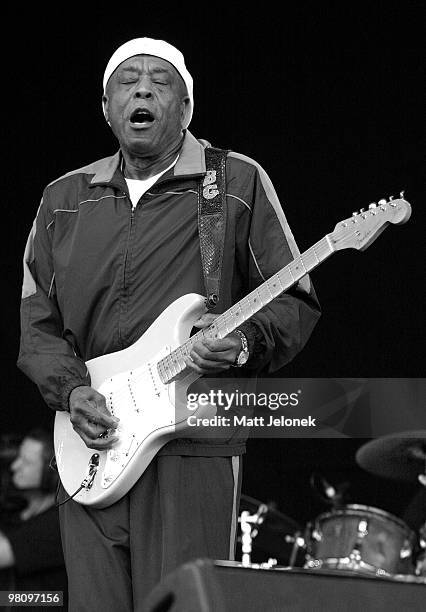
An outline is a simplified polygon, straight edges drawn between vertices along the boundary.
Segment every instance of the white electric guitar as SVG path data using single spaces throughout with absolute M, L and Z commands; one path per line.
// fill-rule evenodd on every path
M 412 209 L 401 193 L 400 199 L 383 200 L 337 224 L 334 230 L 221 315 L 208 327 L 189 337 L 193 324 L 206 310 L 204 296 L 188 293 L 170 304 L 136 343 L 123 350 L 93 359 L 87 362 L 93 388 L 105 396 L 108 409 L 120 420 L 118 431 L 119 439 L 114 448 L 106 451 L 95 451 L 86 447 L 79 435 L 74 431 L 67 412 L 56 412 L 54 437 L 56 457 L 60 478 L 67 493 L 77 502 L 99 508 L 107 507 L 124 496 L 140 477 L 161 447 L 173 438 L 183 437 L 195 428 L 187 424 L 188 416 L 212 417 L 215 413 L 215 406 L 200 406 L 193 412 L 188 411 L 186 389 L 200 376 L 187 368 L 184 361 L 197 340 L 205 338 L 223 338 L 276 297 L 294 285 L 335 251 L 348 248 L 363 250 L 368 247 L 389 223 L 402 224 L 409 219 Z

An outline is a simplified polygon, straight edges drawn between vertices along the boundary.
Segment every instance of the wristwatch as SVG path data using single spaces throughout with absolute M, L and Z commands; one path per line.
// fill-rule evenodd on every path
M 241 341 L 241 350 L 237 356 L 235 361 L 233 365 L 235 367 L 240 367 L 247 363 L 249 356 L 248 344 L 247 339 L 244 333 L 237 329 L 233 331 L 240 337 Z

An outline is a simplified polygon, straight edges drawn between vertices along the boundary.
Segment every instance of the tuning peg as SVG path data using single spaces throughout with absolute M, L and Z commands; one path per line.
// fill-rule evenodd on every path
M 370 209 L 374 209 L 377 208 L 377 204 L 373 202 L 374 203 L 370 203 L 368 208 Z
M 380 199 L 378 202 L 379 205 L 385 205 L 387 203 L 386 200 L 387 199 Z

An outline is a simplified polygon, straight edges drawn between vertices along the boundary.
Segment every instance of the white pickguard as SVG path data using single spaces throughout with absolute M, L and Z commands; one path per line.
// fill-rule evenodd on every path
M 138 341 L 126 349 L 87 361 L 93 387 L 105 396 L 108 408 L 120 421 L 118 429 L 119 441 L 110 451 L 97 451 L 88 448 L 73 429 L 67 412 L 57 412 L 55 422 L 55 446 L 58 468 L 63 486 L 69 495 L 74 494 L 88 473 L 90 460 L 97 452 L 99 456 L 99 465 L 91 487 L 82 489 L 73 499 L 80 503 L 100 508 L 108 506 L 118 500 L 134 485 L 161 447 L 173 438 L 184 435 L 187 425 L 186 388 L 199 377 L 193 371 L 168 384 L 163 384 L 157 370 L 157 362 L 188 339 L 193 323 L 205 310 L 205 298 L 196 294 L 188 294 L 173 302 L 156 320 Z M 214 406 L 204 406 L 190 413 L 209 417 L 214 415 L 216 410 Z

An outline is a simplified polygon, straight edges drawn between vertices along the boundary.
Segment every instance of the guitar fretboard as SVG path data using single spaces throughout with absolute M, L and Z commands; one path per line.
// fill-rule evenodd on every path
M 297 283 L 303 277 L 331 255 L 333 251 L 329 237 L 326 236 L 279 271 L 229 309 L 217 317 L 210 326 L 201 330 L 192 336 L 184 343 L 158 362 L 157 367 L 162 382 L 166 384 L 186 368 L 185 360 L 189 355 L 193 346 L 197 341 L 205 339 L 222 339 L 237 328 L 274 299 Z

